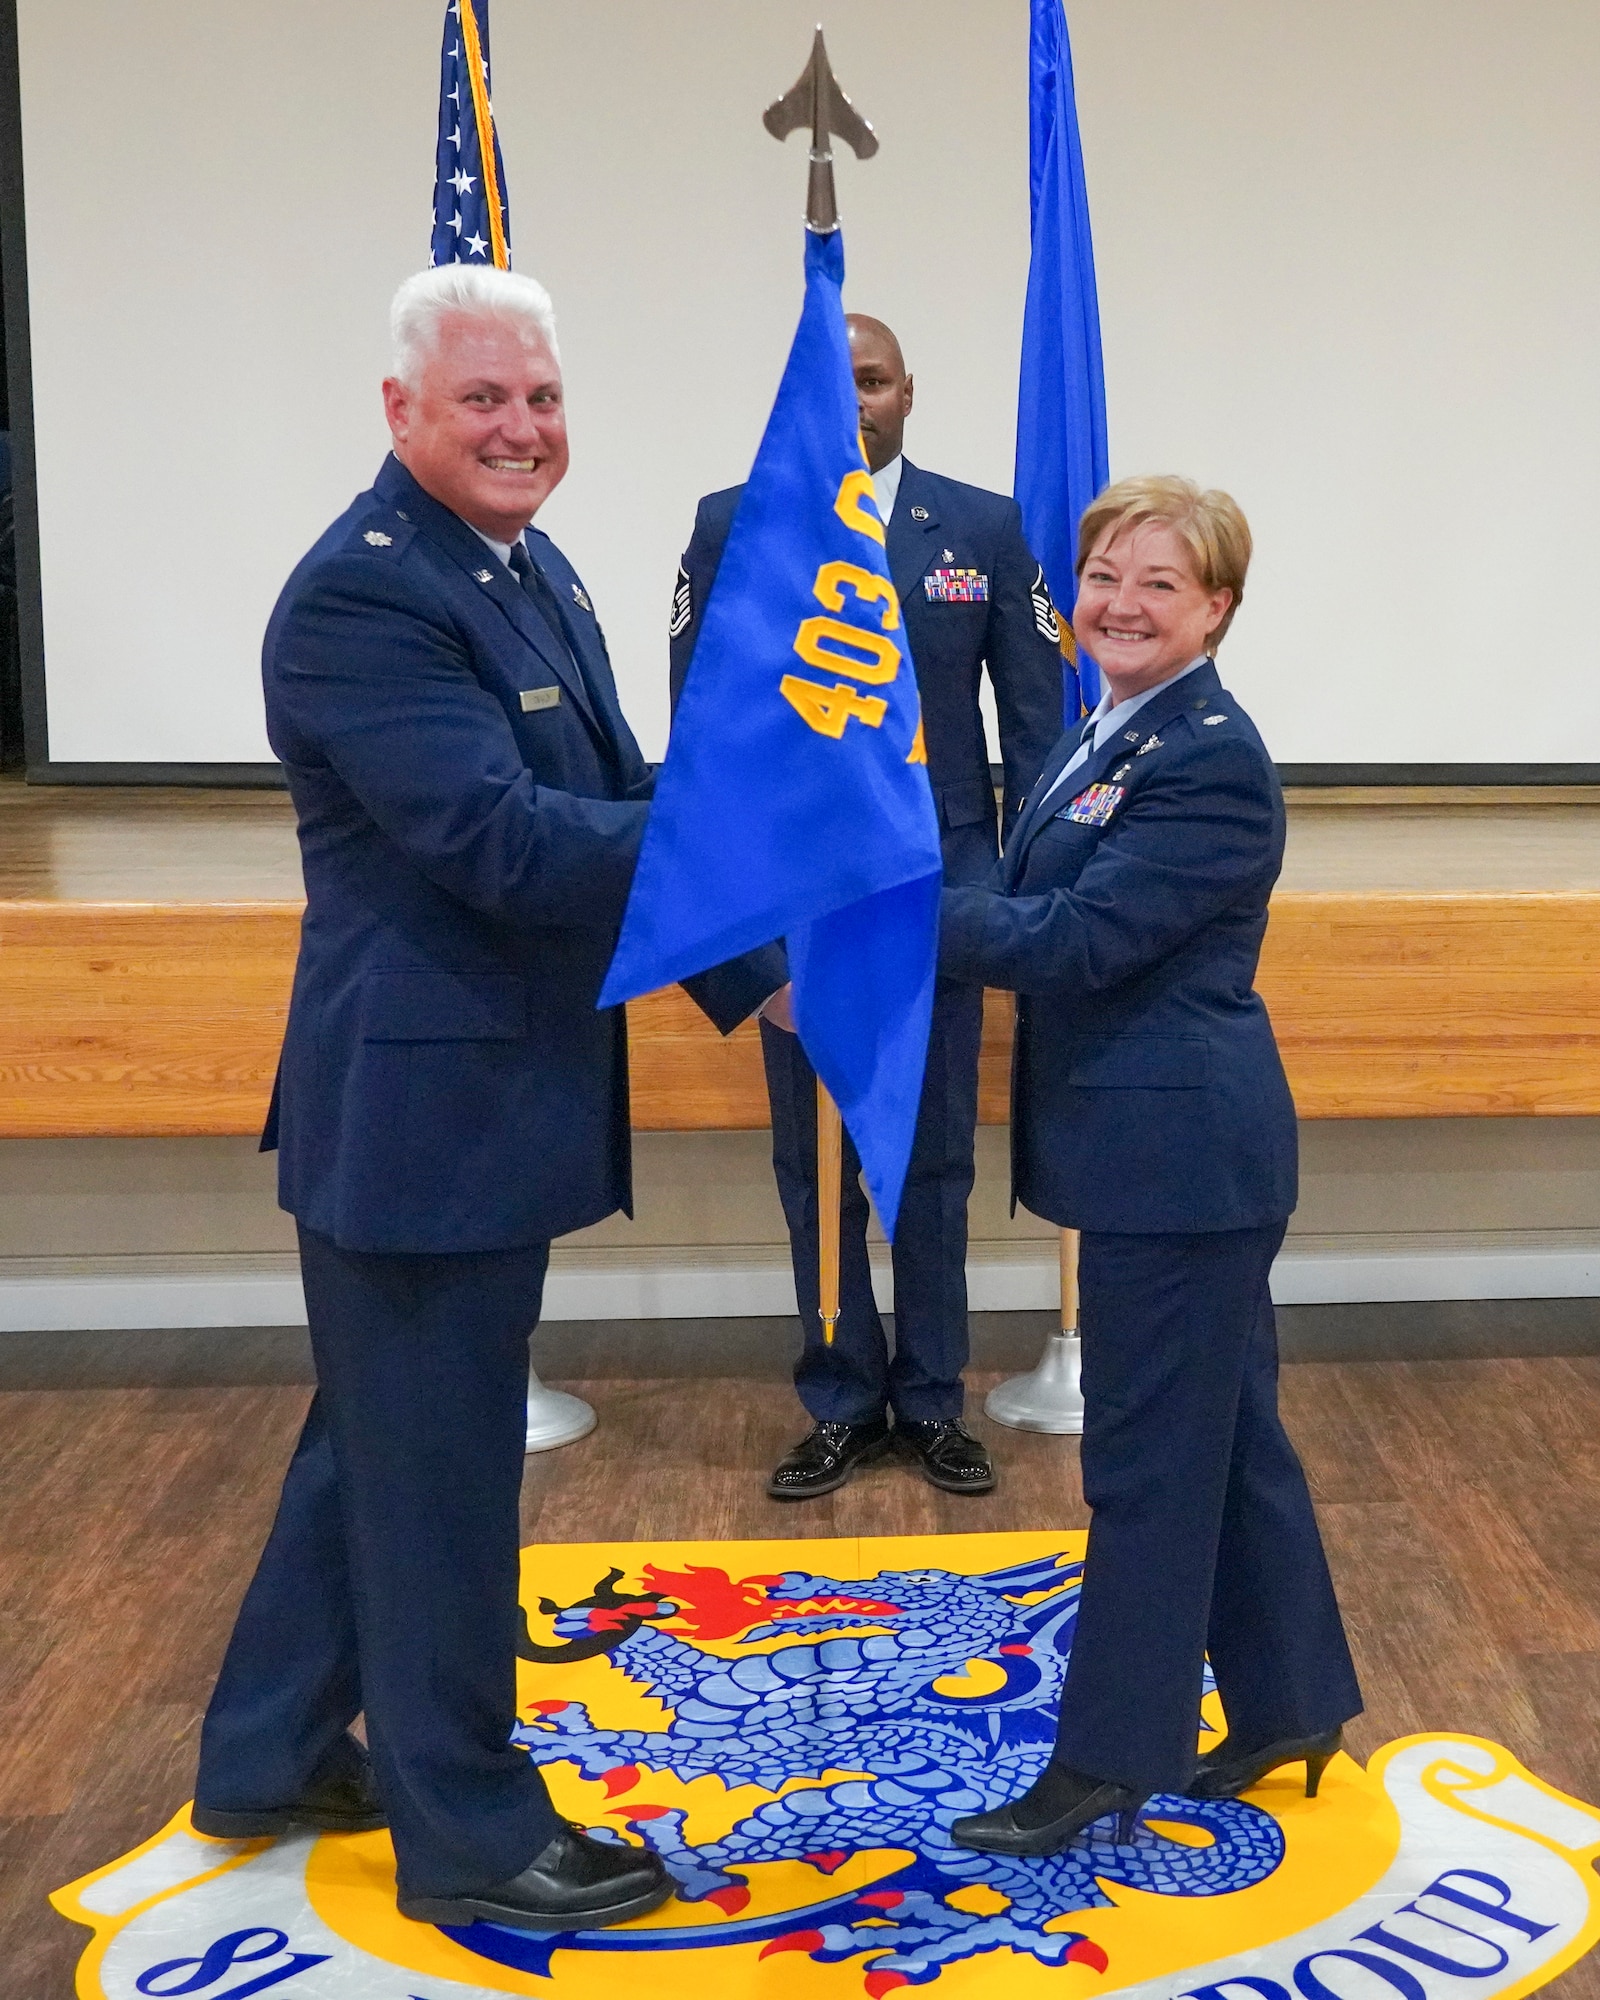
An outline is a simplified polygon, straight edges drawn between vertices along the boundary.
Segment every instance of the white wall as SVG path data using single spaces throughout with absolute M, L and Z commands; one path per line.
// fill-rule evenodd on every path
M 1073 1 L 1072 21 L 1101 278 L 1114 472 L 1176 466 L 1236 490 L 1257 527 L 1259 567 L 1224 665 L 1284 761 L 1600 761 L 1600 674 L 1576 601 L 1600 528 L 1600 400 L 1592 352 L 1600 295 L 1593 231 L 1600 175 L 1600 13 L 1588 1 L 1352 0 Z M 228 0 L 19 0 L 52 757 L 61 760 L 255 760 L 266 756 L 255 670 L 260 631 L 284 572 L 378 464 L 384 307 L 394 282 L 427 256 L 440 0 Z M 806 0 L 494 0 L 495 81 L 518 262 L 550 283 L 563 319 L 575 468 L 543 519 L 587 575 L 647 754 L 665 737 L 665 605 L 696 495 L 747 470 L 797 312 L 804 147 L 767 138 L 758 112 L 800 69 L 815 12 Z M 1026 237 L 1025 0 L 836 0 L 826 21 L 838 74 L 884 138 L 877 160 L 840 166 L 853 303 L 898 325 L 919 380 L 912 455 L 954 475 L 1009 488 Z

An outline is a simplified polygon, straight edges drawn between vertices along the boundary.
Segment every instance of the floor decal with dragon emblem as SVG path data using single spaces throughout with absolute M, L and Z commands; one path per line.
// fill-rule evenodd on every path
M 1600 1936 L 1600 1813 L 1547 1787 L 1498 1746 L 1466 1734 L 1417 1735 L 1386 1746 L 1365 1769 L 1341 1756 L 1309 1802 L 1297 1767 L 1234 1803 L 1155 1797 L 1126 1846 L 1108 1819 L 1066 1854 L 1038 1862 L 977 1855 L 950 1843 L 950 1821 L 1017 1795 L 1046 1761 L 1076 1610 L 1084 1537 L 1032 1534 L 737 1544 L 543 1546 L 526 1554 L 518 1742 L 545 1768 L 558 1805 L 575 1819 L 658 1850 L 682 1888 L 650 1918 L 614 1930 L 543 1937 L 487 1925 L 440 1931 L 399 1917 L 386 1835 L 223 1844 L 195 1835 L 186 1810 L 140 1849 L 55 1894 L 58 1910 L 95 1930 L 77 1976 L 85 2000 L 489 2000 L 498 1994 L 821 2000 L 934 1988 L 941 1999 L 1072 2000 L 1130 1991 L 1167 2000 L 1410 2000 L 1522 1994 L 1550 1981 Z M 1202 1744 L 1224 1725 L 1209 1684 L 1199 1711 Z

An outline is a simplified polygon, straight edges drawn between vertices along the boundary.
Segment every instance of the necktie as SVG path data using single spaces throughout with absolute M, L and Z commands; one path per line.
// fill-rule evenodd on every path
M 558 604 L 549 582 L 531 558 L 524 543 L 520 539 L 511 546 L 510 567 L 549 630 L 553 641 L 571 666 L 592 718 L 598 717 L 598 709 L 591 684 L 576 650 L 568 640 Z

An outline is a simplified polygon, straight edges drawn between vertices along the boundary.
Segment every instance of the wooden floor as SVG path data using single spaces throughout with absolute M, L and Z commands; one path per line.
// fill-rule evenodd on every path
M 240 1593 L 265 1530 L 307 1395 L 301 1385 L 42 1388 L 0 1394 L 0 1705 L 0 1990 L 7 2000 L 67 2000 L 85 1935 L 48 1909 L 45 1892 L 146 1838 L 189 1794 L 199 1716 Z M 1497 1739 L 1558 1787 L 1600 1801 L 1600 1358 L 1294 1364 L 1285 1369 L 1284 1404 L 1315 1492 L 1369 1705 L 1353 1733 L 1357 1755 L 1410 1730 L 1462 1728 Z M 600 1410 L 600 1429 L 582 1444 L 530 1461 L 524 1504 L 528 1540 L 829 1536 L 1083 1526 L 1074 1444 L 988 1428 L 1003 1472 L 998 1493 L 977 1501 L 942 1496 L 897 1467 L 875 1469 L 832 1499 L 785 1509 L 762 1496 L 763 1475 L 798 1427 L 790 1393 L 768 1377 L 596 1381 L 581 1386 Z M 1600 2000 L 1600 1963 L 1582 1964 L 1548 1989 L 1565 2000 Z

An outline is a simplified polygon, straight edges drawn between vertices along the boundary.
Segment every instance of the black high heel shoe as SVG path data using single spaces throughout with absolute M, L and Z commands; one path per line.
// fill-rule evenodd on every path
M 1062 1852 L 1092 1822 L 1114 1813 L 1118 1816 L 1117 1844 L 1130 1844 L 1145 1798 L 1122 1785 L 1103 1781 L 1051 1764 L 1024 1796 L 994 1811 L 958 1818 L 951 1826 L 951 1839 L 961 1847 L 1003 1855 L 1040 1857 Z
M 1316 1798 L 1325 1767 L 1342 1748 L 1342 1727 L 1310 1737 L 1287 1739 L 1248 1754 L 1233 1750 L 1231 1736 L 1202 1756 L 1186 1795 L 1192 1799 L 1234 1799 L 1280 1767 L 1303 1761 L 1306 1767 L 1306 1797 Z

